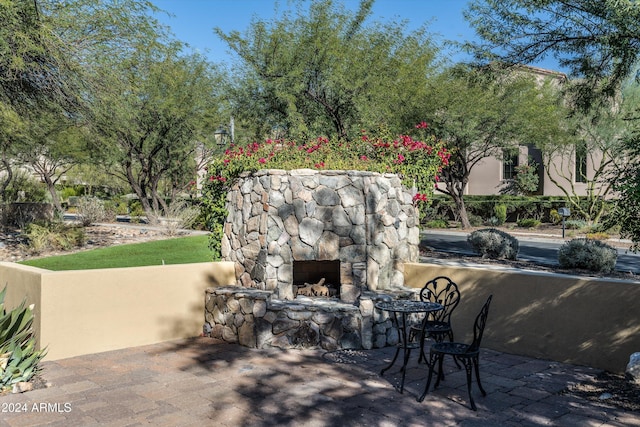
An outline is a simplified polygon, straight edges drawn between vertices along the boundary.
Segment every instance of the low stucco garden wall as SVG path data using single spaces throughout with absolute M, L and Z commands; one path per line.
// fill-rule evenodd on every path
M 618 373 L 623 373 L 631 354 L 640 351 L 640 282 L 592 278 L 567 275 L 456 263 L 405 264 L 405 278 L 407 287 L 422 287 L 427 280 L 439 275 L 448 276 L 459 285 L 462 300 L 451 317 L 456 341 L 471 341 L 473 321 L 489 294 L 494 295 L 482 345 L 488 348 L 509 353 L 599 368 Z
M 470 341 L 473 321 L 489 294 L 494 295 L 482 346 L 504 352 L 594 367 L 614 372 L 623 372 L 631 354 L 640 350 L 640 282 L 609 280 L 455 263 L 407 263 L 405 267 L 405 285 L 419 289 L 430 278 L 440 275 L 450 276 L 460 287 L 462 299 L 452 318 L 456 340 Z M 195 336 L 202 332 L 206 288 L 235 285 L 236 280 L 232 262 L 188 264 L 119 269 L 54 272 L 12 263 L 0 262 L 0 284 L 8 286 L 6 301 L 9 307 L 16 305 L 26 296 L 28 304 L 35 304 L 36 317 L 34 326 L 40 347 L 48 347 L 47 360 L 51 360 Z
M 65 271 L 52 271 L 0 261 L 0 286 L 8 286 L 5 303 L 11 308 L 26 298 L 28 304 L 35 304 L 35 316 L 34 327 L 39 348 L 48 347 L 46 361 L 160 342 L 174 339 L 198 336 L 202 331 L 204 319 L 204 301 L 206 288 L 235 284 L 235 276 L 233 262 L 219 262 L 112 269 Z

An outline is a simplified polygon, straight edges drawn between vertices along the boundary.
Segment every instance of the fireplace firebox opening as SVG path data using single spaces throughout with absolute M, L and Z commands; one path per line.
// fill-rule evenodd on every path
M 332 297 L 339 298 L 340 282 L 340 260 L 328 261 L 318 261 L 313 260 L 309 261 L 293 261 L 293 291 L 294 295 L 299 295 L 319 297 Z

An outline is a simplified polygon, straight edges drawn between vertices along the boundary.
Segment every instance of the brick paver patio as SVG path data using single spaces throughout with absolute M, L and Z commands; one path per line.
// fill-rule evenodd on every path
M 481 376 L 488 395 L 483 398 L 474 382 L 473 390 L 478 412 L 468 409 L 465 375 L 449 359 L 446 363 L 446 380 L 421 403 L 415 401 L 425 384 L 426 366 L 416 364 L 417 354 L 413 354 L 408 368 L 404 395 L 395 390 L 400 375 L 394 367 L 381 378 L 379 370 L 392 359 L 394 348 L 365 351 L 344 351 L 329 353 L 319 350 L 255 350 L 207 338 L 198 338 L 126 349 L 44 363 L 43 377 L 52 384 L 50 388 L 0 397 L 0 425 L 5 426 L 251 426 L 588 426 L 640 426 L 640 413 L 621 410 L 599 402 L 593 402 L 560 393 L 567 385 L 600 372 L 593 369 L 484 350 L 481 356 Z

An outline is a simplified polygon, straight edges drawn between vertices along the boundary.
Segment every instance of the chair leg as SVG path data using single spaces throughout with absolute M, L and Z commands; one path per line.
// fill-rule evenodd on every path
M 430 360 L 426 363 L 428 363 L 429 369 L 427 380 L 423 394 L 417 399 L 418 402 L 422 402 L 428 393 L 431 382 L 437 356 L 432 353 L 430 355 Z
M 420 356 L 418 362 L 418 363 L 422 363 L 423 360 L 426 364 L 427 362 L 426 355 L 424 351 L 424 344 L 426 337 L 424 331 L 421 333 L 420 340 Z
M 472 374 L 473 362 L 468 358 L 463 358 L 463 363 L 465 367 L 467 381 L 467 385 L 468 395 L 470 403 L 472 410 L 476 411 L 477 409 L 474 401 L 472 396 L 471 389 Z
M 479 358 L 477 358 L 479 357 L 473 358 L 473 363 L 475 371 L 476 378 L 478 386 L 483 396 L 487 395 L 486 391 L 483 389 L 480 378 L 479 369 Z
M 434 389 L 438 387 L 440 383 L 441 380 L 444 380 L 444 371 L 443 367 L 444 353 L 437 353 L 436 358 L 437 356 L 438 368 L 438 372 L 436 380 L 436 382 L 434 385 Z

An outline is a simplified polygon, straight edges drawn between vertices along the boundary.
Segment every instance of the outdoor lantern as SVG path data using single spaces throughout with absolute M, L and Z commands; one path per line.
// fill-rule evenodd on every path
M 228 133 L 224 126 L 220 126 L 214 133 L 214 137 L 216 141 L 216 142 L 219 146 L 223 146 L 227 144 L 229 134 Z

